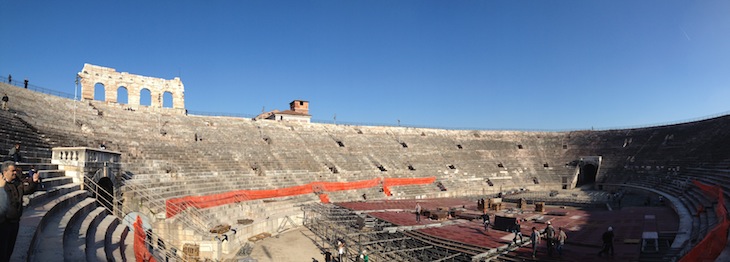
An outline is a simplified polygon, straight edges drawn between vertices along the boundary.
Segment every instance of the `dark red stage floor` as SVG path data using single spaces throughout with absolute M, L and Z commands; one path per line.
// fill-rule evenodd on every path
M 638 243 L 645 228 L 655 228 L 662 232 L 676 231 L 678 226 L 678 217 L 670 207 L 628 207 L 612 211 L 596 209 L 588 210 L 547 206 L 545 212 L 535 212 L 529 209 L 519 213 L 514 204 L 507 203 L 501 212 L 489 211 L 494 222 L 494 215 L 511 216 L 526 220 L 522 225 L 522 230 L 526 240 L 533 226 L 542 231 L 546 226 L 543 222 L 550 221 L 556 229 L 563 226 L 568 237 L 563 252 L 563 256 L 559 258 L 554 254 L 555 260 L 568 261 L 598 261 L 610 258 L 599 258 L 597 254 L 602 243 L 601 236 L 609 226 L 613 227 L 615 234 L 615 252 L 614 261 L 637 261 L 640 254 L 640 247 Z M 476 212 L 477 202 L 461 199 L 425 199 L 421 200 L 394 200 L 337 203 L 337 205 L 353 210 L 368 211 L 374 217 L 401 226 L 417 225 L 414 209 L 418 201 L 423 210 L 434 210 L 444 208 L 462 207 Z M 439 227 L 421 229 L 417 231 L 439 238 L 485 248 L 494 248 L 504 246 L 511 242 L 514 234 L 492 229 L 486 232 L 480 220 L 467 221 L 462 219 L 461 223 Z M 512 253 L 518 256 L 527 258 L 531 257 L 531 249 L 527 246 L 518 249 Z M 547 258 L 545 242 L 543 240 L 538 251 L 538 259 Z M 646 223 L 644 215 L 654 215 L 657 219 L 652 223 Z M 442 222 L 423 218 L 420 224 L 438 223 Z M 565 215 L 548 215 L 551 211 L 564 212 Z M 540 223 L 534 220 L 542 218 Z

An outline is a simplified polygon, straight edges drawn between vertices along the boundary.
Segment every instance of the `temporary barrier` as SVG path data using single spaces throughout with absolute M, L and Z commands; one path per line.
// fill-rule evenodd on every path
M 142 226 L 142 220 L 140 216 L 137 216 L 136 222 L 133 224 L 134 230 L 134 238 L 133 247 L 136 261 L 147 261 L 156 262 L 155 258 L 152 255 L 148 249 L 145 242 L 146 238 L 146 234 Z
M 435 177 L 428 177 L 426 178 L 379 178 L 350 182 L 314 182 L 304 185 L 290 187 L 278 189 L 260 190 L 240 190 L 202 196 L 188 196 L 170 199 L 166 200 L 166 217 L 170 218 L 190 207 L 201 209 L 245 201 L 301 195 L 315 193 L 362 189 L 371 188 L 378 186 L 382 183 L 385 194 L 390 195 L 389 187 L 394 186 L 428 184 L 435 182 Z
M 727 218 L 727 211 L 725 207 L 724 197 L 722 188 L 720 186 L 706 185 L 693 179 L 693 183 L 703 190 L 703 192 L 717 200 L 716 213 L 719 222 L 712 230 L 708 232 L 706 236 L 681 259 L 680 262 L 699 261 L 715 261 L 727 244 L 728 230 L 730 223 Z
M 330 201 L 327 194 L 321 193 L 323 194 L 319 194 L 319 197 L 322 203 L 330 203 Z

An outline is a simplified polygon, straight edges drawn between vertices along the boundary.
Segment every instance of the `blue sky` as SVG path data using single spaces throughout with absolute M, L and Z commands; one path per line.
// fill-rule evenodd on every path
M 165 78 L 181 77 L 186 89 L 186 107 L 192 111 L 256 114 L 263 109 L 286 109 L 291 99 L 308 99 L 313 119 L 331 120 L 336 113 L 338 122 L 381 123 L 452 128 L 561 130 L 618 127 L 670 122 L 728 112 L 730 94 L 730 1 L 346 1 L 0 1 L 0 74 L 29 79 L 32 84 L 73 94 L 75 75 L 86 62 L 127 72 Z

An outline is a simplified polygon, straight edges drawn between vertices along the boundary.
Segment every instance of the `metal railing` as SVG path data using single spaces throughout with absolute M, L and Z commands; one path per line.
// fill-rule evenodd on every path
M 180 211 L 175 217 L 175 221 L 179 222 L 184 226 L 196 232 L 205 238 L 212 238 L 211 234 L 208 230 L 212 227 L 210 222 L 214 221 L 212 218 L 202 213 L 189 202 L 183 202 L 179 204 L 166 203 L 161 195 L 155 193 L 156 191 L 148 186 L 144 181 L 134 181 L 136 182 L 126 184 L 129 192 L 133 192 L 138 195 L 141 200 L 146 200 L 145 203 L 147 203 L 150 210 L 162 210 L 166 212 L 168 204 Z M 155 200 L 157 200 L 164 200 L 161 202 Z
M 38 92 L 70 99 L 75 99 L 74 95 L 72 94 L 46 88 L 31 84 L 25 84 L 25 80 L 21 81 L 14 80 L 8 81 L 8 77 L 0 76 L 0 82 L 5 83 L 16 86 L 22 88 Z
M 127 214 L 133 212 L 135 212 L 121 201 L 117 200 L 108 201 L 110 200 L 100 196 L 102 193 L 113 197 L 113 193 L 108 191 L 88 177 L 83 177 L 83 183 L 86 189 L 87 188 L 93 189 L 93 192 L 97 201 L 101 202 L 100 206 L 106 209 L 110 215 L 114 216 L 122 222 L 126 219 L 119 214 Z M 171 243 L 164 240 L 166 239 L 174 238 L 173 236 L 163 238 L 162 236 L 154 232 L 145 232 L 146 236 L 150 234 L 151 238 L 145 238 L 145 245 L 152 248 L 151 254 L 159 261 L 167 261 L 171 259 L 174 261 L 185 261 L 182 257 L 178 256 L 175 248 L 165 248 L 163 249 L 153 243 L 155 238 L 165 243 Z M 118 208 L 117 213 L 113 209 L 114 207 Z M 132 224 L 136 221 L 128 221 Z M 120 244 L 120 253 L 121 251 L 121 243 Z M 133 258 L 127 258 L 128 260 Z M 135 237 L 134 235 L 130 237 Z

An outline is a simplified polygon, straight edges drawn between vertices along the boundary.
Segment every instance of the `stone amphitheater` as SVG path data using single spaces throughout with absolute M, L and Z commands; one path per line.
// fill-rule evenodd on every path
M 483 233 L 479 223 L 472 221 L 483 207 L 477 201 L 485 198 L 493 217 L 522 219 L 531 225 L 552 221 L 573 225 L 566 248 L 577 255 L 563 257 L 560 261 L 576 261 L 596 258 L 605 224 L 627 227 L 617 232 L 619 259 L 635 261 L 692 261 L 696 259 L 724 261 L 727 227 L 724 196 L 730 177 L 730 115 L 690 122 L 641 128 L 596 131 L 580 130 L 565 132 L 458 130 L 400 127 L 339 125 L 186 114 L 180 103 L 173 107 L 128 105 L 86 99 L 79 101 L 8 84 L 6 78 L 0 89 L 11 98 L 10 111 L 0 111 L 3 124 L 0 148 L 9 148 L 16 142 L 22 143 L 23 170 L 32 165 L 41 170 L 44 189 L 28 196 L 12 261 L 133 261 L 147 255 L 159 261 L 256 261 L 250 253 L 265 240 L 304 228 L 321 252 L 332 251 L 338 240 L 348 244 L 343 261 L 359 261 L 364 250 L 373 261 L 552 261 L 547 257 L 530 258 L 526 241 L 510 246 L 511 234 L 495 229 Z M 413 208 L 417 202 L 424 207 L 427 223 L 416 223 Z M 659 235 L 650 244 L 642 234 L 650 228 Z M 292 261 L 325 261 L 323 256 Z M 449 237 L 448 232 L 457 232 L 459 236 Z

